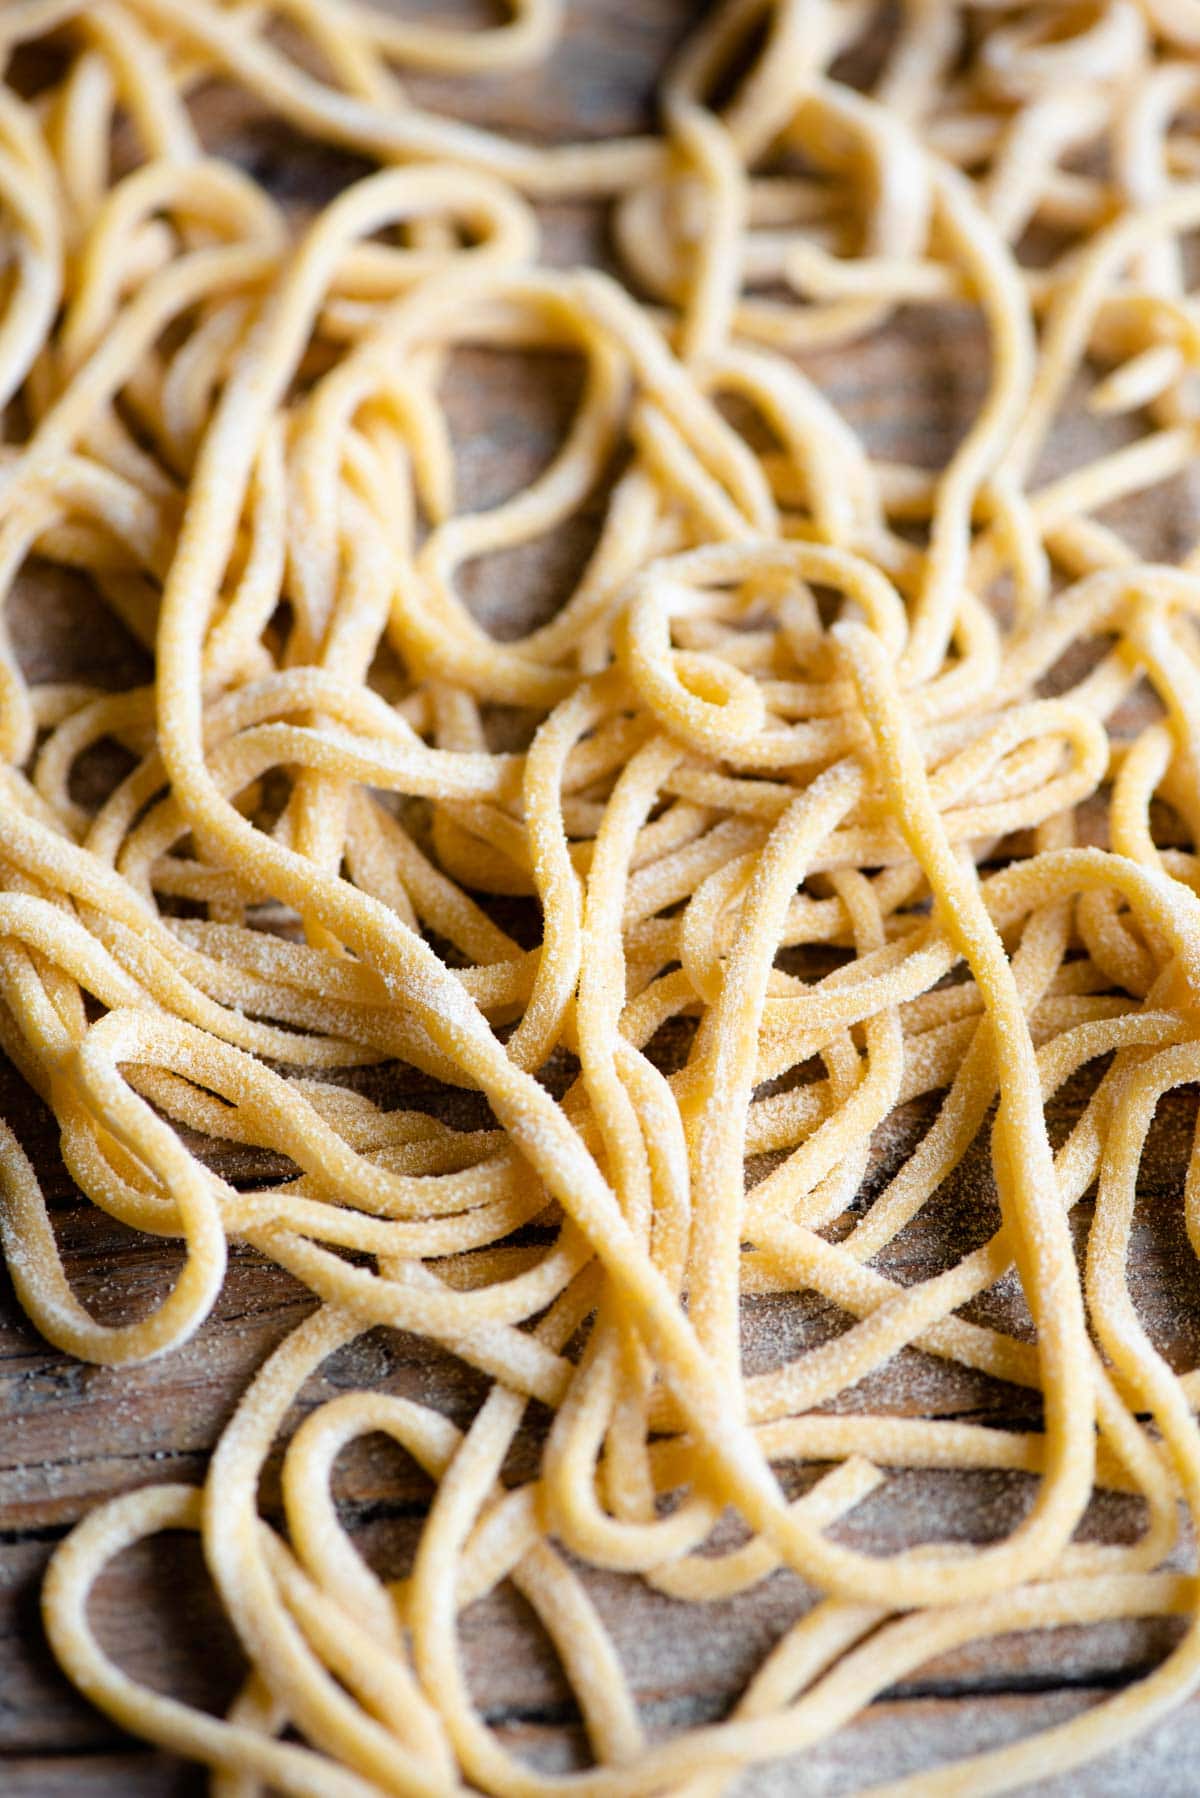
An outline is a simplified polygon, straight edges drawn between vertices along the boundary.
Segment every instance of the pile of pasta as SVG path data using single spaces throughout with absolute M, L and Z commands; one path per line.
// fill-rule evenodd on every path
M 205 1486 L 140 1489 L 93 1512 L 54 1555 L 43 1606 L 54 1653 L 80 1690 L 127 1729 L 210 1766 L 219 1794 L 716 1795 L 748 1768 L 819 1743 L 930 1658 L 1013 1631 L 1176 1615 L 1177 1644 L 1153 1672 L 1051 1730 L 872 1790 L 982 1794 L 1076 1767 L 1152 1724 L 1200 1684 L 1200 1600 L 1186 1542 L 1200 1511 L 1200 1372 L 1169 1367 L 1136 1311 L 1126 1272 L 1144 1142 L 1161 1096 L 1200 1078 L 1200 549 L 1151 565 L 1099 512 L 1188 473 L 1200 452 L 1200 329 L 1186 255 L 1200 223 L 1200 10 L 1192 0 L 908 0 L 893 14 L 859 0 L 726 0 L 702 18 L 662 81 L 655 136 L 554 146 L 524 144 L 423 110 L 405 76 L 502 72 L 551 53 L 560 0 L 516 0 L 506 21 L 476 29 L 325 0 L 8 0 L 1 10 L 0 583 L 7 594 L 31 559 L 73 572 L 153 657 L 153 681 L 126 691 L 25 680 L 7 635 L 0 646 L 0 1043 L 53 1112 L 77 1190 L 121 1224 L 183 1245 L 177 1281 L 149 1316 L 105 1324 L 72 1291 L 35 1173 L 12 1132 L 0 1135 L 0 1233 L 17 1296 L 43 1335 L 76 1357 L 116 1366 L 171 1351 L 205 1321 L 235 1240 L 301 1280 L 317 1307 L 264 1365 L 219 1441 Z M 812 1592 L 725 1720 L 661 1739 L 649 1733 L 584 1569 L 618 1570 L 697 1608 L 747 1590 L 786 1565 Z M 88 1593 L 111 1559 L 148 1535 L 192 1528 L 252 1672 L 226 1718 L 136 1682 L 109 1658 L 88 1620 Z M 970 428 L 936 471 L 873 455 L 805 367 L 888 326 L 900 311 L 974 317 L 985 345 Z M 460 505 L 444 375 L 463 346 L 574 356 L 584 372 L 574 417 L 544 470 L 488 510 Z M 507 1581 L 534 1607 L 577 1698 L 593 1765 L 557 1776 L 523 1763 L 475 1705 L 459 1638 L 464 1612 Z M 378 1326 L 413 1332 L 491 1382 L 470 1427 L 388 1391 L 348 1391 L 309 1411 L 283 1451 L 282 1514 L 260 1514 L 260 1474 L 309 1378 L 340 1347 Z M 1023 1473 L 1030 1501 L 1012 1532 L 980 1546 L 925 1540 L 885 1555 L 854 1544 L 855 1507 L 915 1468 Z M 382 1581 L 343 1528 L 330 1480 L 347 1443 L 378 1431 L 404 1447 L 436 1487 L 409 1577 Z M 204 99 L 222 86 L 373 167 L 319 211 L 284 204 L 200 133 Z M 551 621 L 501 642 L 471 616 L 463 570 L 477 558 L 544 540 L 582 515 L 600 520 L 583 574 Z M 1041 1426 L 1023 1431 L 837 1402 L 907 1348 L 1023 1387 Z M 906 1284 L 887 1257 L 983 1141 L 1000 1219 L 985 1244 Z M 845 1328 L 763 1372 L 742 1368 L 741 1300 L 815 1293 Z M 392 1062 L 482 1097 L 491 1127 L 470 1131 L 366 1097 L 352 1070 Z M 602 204 L 621 277 L 541 257 L 538 201 Z M 931 1094 L 926 1128 L 895 1172 L 876 1178 L 871 1144 L 901 1106 Z M 1141 1500 L 1130 1540 L 1088 1540 L 1080 1522 L 1099 1489 Z M 1002 1281 L 1019 1282 L 1033 1331 L 974 1322 L 963 1310 Z M 286 1173 L 243 1191 L 216 1171 L 227 1143 L 265 1151 Z M 508 1453 L 534 1400 L 550 1420 L 532 1477 L 514 1484 Z M 1091 1095 L 1055 1148 L 1045 1107 L 1084 1068 Z M 89 807 L 78 772 L 98 746 L 118 745 L 120 777 Z M 1200 1254 L 1200 1155 L 1177 1199 Z M 1070 1213 L 1092 1197 L 1079 1260 Z M 533 948 L 503 925 L 536 917 Z

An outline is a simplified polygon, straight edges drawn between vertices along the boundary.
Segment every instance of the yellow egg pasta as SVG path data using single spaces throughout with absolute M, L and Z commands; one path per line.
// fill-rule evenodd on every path
M 1171 1368 L 1136 1310 L 1126 1273 L 1144 1143 L 1162 1095 L 1200 1080 L 1200 545 L 1151 564 L 1103 512 L 1195 469 L 1200 448 L 1200 331 L 1187 268 L 1200 222 L 1200 15 L 1188 0 L 911 0 L 884 16 L 854 0 L 723 0 L 703 16 L 663 77 L 654 135 L 539 147 L 417 106 L 406 76 L 500 73 L 547 57 L 563 25 L 561 0 L 515 0 L 488 28 L 404 19 L 349 0 L 12 0 L 0 6 L 0 609 L 31 558 L 74 572 L 154 659 L 152 679 L 127 690 L 28 680 L 0 617 L 0 1043 L 55 1115 L 68 1174 L 93 1206 L 183 1247 L 174 1288 L 138 1322 L 101 1323 L 73 1293 L 33 1167 L 0 1125 L 0 1237 L 19 1301 L 50 1343 L 108 1366 L 171 1352 L 209 1316 L 234 1240 L 296 1276 L 317 1306 L 260 1370 L 218 1443 L 203 1489 L 157 1486 L 103 1504 L 56 1551 L 43 1593 L 46 1628 L 61 1667 L 121 1727 L 208 1766 L 218 1798 L 496 1795 L 500 1798 L 717 1798 L 747 1769 L 812 1747 L 933 1657 L 1007 1633 L 1158 1616 L 1183 1620 L 1156 1670 L 1041 1734 L 870 1790 L 988 1794 L 1076 1768 L 1145 1729 L 1200 1686 L 1200 1603 L 1186 1543 L 1200 1516 L 1200 1371 Z M 816 1592 L 721 1721 L 652 1739 L 582 1567 L 619 1571 L 695 1607 L 750 1589 L 783 1564 Z M 148 1535 L 199 1530 L 209 1574 L 252 1670 L 226 1718 L 134 1682 L 98 1641 L 87 1598 L 109 1560 Z M 877 455 L 821 388 L 815 355 L 872 338 L 903 308 L 970 315 L 983 345 L 971 423 L 934 471 Z M 579 398 L 548 465 L 490 508 L 462 506 L 445 369 L 458 349 L 479 347 L 575 357 Z M 578 1701 L 592 1765 L 556 1776 L 522 1762 L 476 1707 L 460 1650 L 463 1613 L 506 1581 L 533 1607 Z M 283 1449 L 281 1515 L 260 1514 L 259 1476 L 305 1383 L 335 1351 L 379 1325 L 412 1332 L 484 1375 L 491 1392 L 464 1431 L 433 1405 L 351 1390 L 312 1409 Z M 909 1468 L 1018 1471 L 1032 1498 L 1010 1533 L 982 1545 L 925 1539 L 885 1555 L 854 1545 L 855 1508 Z M 393 1437 L 435 1483 L 410 1576 L 379 1579 L 342 1526 L 330 1486 L 341 1449 L 373 1431 Z M 290 129 L 374 165 L 319 210 L 281 201 L 200 124 L 205 94 L 239 87 Z M 1026 1388 L 1041 1423 L 1028 1431 L 833 1403 L 908 1347 Z M 540 542 L 588 510 L 600 520 L 588 561 L 553 618 L 501 641 L 470 608 L 468 564 Z M 983 1138 L 989 1147 L 999 1224 L 942 1270 L 903 1284 L 885 1257 Z M 742 1299 L 813 1292 L 845 1316 L 843 1331 L 758 1373 L 742 1365 Z M 489 1123 L 471 1131 L 366 1097 L 352 1070 L 386 1062 L 477 1094 Z M 539 201 L 605 206 L 619 275 L 543 256 Z M 894 1172 L 868 1187 L 873 1137 L 911 1100 L 937 1094 L 931 1122 Z M 1098 1544 L 1079 1528 L 1097 1490 L 1142 1500 L 1136 1539 Z M 244 1192 L 218 1173 L 204 1144 L 247 1144 L 287 1171 Z M 1019 1282 L 1033 1330 L 1011 1335 L 965 1309 L 1005 1278 Z M 1057 1147 L 1045 1109 L 1067 1080 L 1093 1067 L 1090 1097 Z M 551 1417 L 524 1485 L 505 1466 L 532 1400 Z M 1059 443 L 1084 410 L 1114 425 L 1105 451 L 1053 453 Z M 89 805 L 77 772 L 105 744 L 125 770 Z M 1200 1156 L 1193 1152 L 1178 1203 L 1200 1255 Z M 799 1463 L 815 1476 L 790 1500 L 780 1472 Z M 728 1512 L 744 1527 L 733 1549 L 711 1540 Z M 1094 1195 L 1079 1257 L 1071 1212 Z

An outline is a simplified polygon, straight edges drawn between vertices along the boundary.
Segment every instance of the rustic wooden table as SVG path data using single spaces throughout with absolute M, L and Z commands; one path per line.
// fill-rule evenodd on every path
M 207 1325 L 186 1348 L 148 1367 L 113 1371 L 80 1365 L 48 1348 L 28 1325 L 0 1275 L 0 1790 L 9 1798 L 158 1798 L 203 1790 L 201 1774 L 130 1742 L 76 1696 L 51 1663 L 37 1616 L 40 1579 L 54 1544 L 100 1499 L 161 1479 L 199 1481 L 216 1436 L 255 1367 L 311 1307 L 306 1291 L 255 1254 L 235 1247 L 223 1295 Z M 1066 1719 L 1155 1664 L 1174 1639 L 1175 1625 L 1152 1622 L 1011 1638 L 931 1663 L 828 1744 L 742 1782 L 744 1794 L 844 1793 Z M 548 66 L 496 82 L 414 80 L 416 97 L 505 129 L 545 139 L 604 135 L 650 124 L 655 75 L 697 14 L 696 0 L 572 0 L 568 33 Z M 799 1580 L 782 1572 L 745 1597 L 697 1612 L 614 1576 L 591 1581 L 651 1728 L 662 1733 L 721 1715 L 763 1654 L 808 1601 Z M 906 317 L 852 352 L 809 359 L 809 369 L 879 452 L 940 465 L 978 397 L 985 362 L 976 323 L 966 309 Z M 235 1688 L 240 1664 L 190 1542 L 168 1537 L 117 1562 L 94 1600 L 102 1636 L 133 1672 L 202 1703 L 222 1704 Z M 564 359 L 461 353 L 447 377 L 458 431 L 462 503 L 488 503 L 542 464 L 574 401 L 576 372 Z M 54 1123 L 11 1069 L 0 1066 L 0 1112 L 16 1126 L 41 1173 L 79 1295 L 112 1322 L 151 1307 L 178 1265 L 169 1245 L 136 1238 L 79 1200 L 58 1159 Z M 489 1719 L 520 1752 L 548 1767 L 572 1764 L 580 1739 L 554 1660 L 520 1600 L 498 1596 L 467 1615 L 464 1636 L 476 1694 Z M 1162 1348 L 1180 1368 L 1200 1361 L 1200 1283 L 1181 1223 L 1181 1187 L 1193 1113 L 1189 1099 L 1174 1094 L 1151 1136 L 1135 1245 L 1136 1297 Z M 139 650 L 105 619 L 86 589 L 28 569 L 13 605 L 14 633 L 30 677 L 126 684 L 148 672 Z M 982 1542 L 1009 1529 L 1030 1498 L 1022 1476 L 911 1474 L 855 1515 L 855 1539 L 882 1551 L 931 1532 Z M 400 1451 L 372 1438 L 340 1463 L 339 1497 L 375 1564 L 395 1573 L 411 1554 L 428 1489 Z M 841 1403 L 1027 1425 L 1038 1415 L 1030 1395 L 911 1351 Z M 479 1391 L 460 1366 L 408 1337 L 379 1332 L 332 1360 L 303 1402 L 368 1383 L 441 1404 L 460 1421 L 471 1415 Z M 297 203 L 324 198 L 360 170 L 355 163 L 267 128 L 252 101 L 225 96 L 202 103 L 223 146 Z M 554 608 L 586 551 L 592 520 L 585 518 L 537 549 L 494 558 L 468 572 L 473 604 L 501 635 Z M 1200 1700 L 1119 1755 L 1038 1792 L 1175 1797 L 1200 1792 Z M 896 1245 L 889 1266 L 903 1278 L 923 1277 L 984 1237 L 996 1216 L 984 1157 L 979 1156 Z M 838 1330 L 839 1314 L 812 1296 L 751 1304 L 746 1319 L 748 1362 L 760 1369 Z M 1148 554 L 1169 555 L 1197 533 L 1198 498 L 1182 480 L 1123 510 L 1119 522 Z M 602 219 L 564 204 L 544 210 L 547 253 L 556 262 L 605 257 Z M 394 1070 L 371 1074 L 374 1090 L 454 1116 L 471 1104 Z M 1119 1539 L 1140 1525 L 1134 1502 L 1109 1498 L 1093 1506 L 1086 1527 L 1096 1538 Z M 891 1123 L 878 1145 L 877 1174 L 897 1164 L 929 1113 L 917 1106 Z M 249 1183 L 271 1173 L 264 1156 L 232 1149 L 218 1157 L 223 1174 Z M 998 1289 L 977 1312 L 1018 1331 L 1024 1311 L 1014 1291 Z M 1063 468 L 1079 458 L 1083 426 L 1061 430 L 1052 457 Z M 1055 1101 L 1055 1126 L 1065 1132 L 1087 1089 L 1076 1086 Z

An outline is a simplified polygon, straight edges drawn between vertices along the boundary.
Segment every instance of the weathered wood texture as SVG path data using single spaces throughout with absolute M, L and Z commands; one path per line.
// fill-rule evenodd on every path
M 312 1303 L 288 1275 L 235 1247 L 223 1295 L 207 1325 L 187 1348 L 144 1369 L 84 1368 L 47 1347 L 28 1326 L 0 1277 L 0 1788 L 11 1798 L 166 1798 L 202 1789 L 199 1774 L 130 1743 L 74 1695 L 52 1664 L 39 1627 L 36 1593 L 53 1543 L 99 1499 L 166 1478 L 199 1481 L 210 1448 L 251 1373 Z M 803 1761 L 804 1792 L 845 1793 L 1065 1718 L 1156 1662 L 1174 1639 L 1174 1625 L 1156 1622 L 1015 1638 L 943 1658 Z M 548 67 L 497 82 L 413 80 L 416 97 L 532 137 L 600 136 L 649 124 L 655 75 L 697 11 L 691 0 L 576 0 L 566 38 Z M 801 1582 L 783 1572 L 744 1598 L 696 1613 L 615 1576 L 592 1581 L 654 1732 L 721 1715 L 759 1659 L 807 1602 Z M 984 364 L 976 321 L 960 309 L 909 316 L 852 352 L 809 358 L 808 368 L 879 452 L 940 465 L 979 398 Z M 95 1598 L 103 1636 L 130 1669 L 199 1702 L 219 1703 L 233 1691 L 239 1663 L 191 1545 L 172 1538 L 121 1558 Z M 570 413 L 577 377 L 567 361 L 469 353 L 456 356 L 448 374 L 464 503 L 490 502 L 537 470 Z M 42 1174 L 80 1297 L 110 1319 L 149 1308 L 178 1265 L 169 1245 L 138 1239 L 80 1202 L 58 1160 L 52 1121 L 12 1071 L 0 1066 L 0 1112 L 16 1125 Z M 571 1764 L 579 1746 L 567 1693 L 546 1645 L 518 1600 L 498 1597 L 468 1614 L 464 1635 L 477 1698 L 518 1749 L 543 1766 Z M 1178 1367 L 1200 1361 L 1200 1285 L 1182 1227 L 1180 1194 L 1193 1108 L 1176 1094 L 1154 1128 L 1135 1243 L 1135 1294 L 1163 1349 Z M 87 677 L 120 686 L 147 673 L 141 653 L 99 614 L 85 587 L 30 572 L 15 600 L 13 626 L 19 651 L 35 679 Z M 1029 1500 L 1022 1477 L 928 1475 L 902 1477 L 853 1517 L 852 1537 L 881 1550 L 932 1534 L 982 1541 L 1008 1530 Z M 400 1452 L 373 1439 L 341 1462 L 339 1494 L 375 1565 L 400 1572 L 411 1554 L 428 1488 Z M 474 565 L 463 578 L 477 614 L 501 635 L 553 611 L 586 552 L 592 521 L 585 517 L 544 545 Z M 846 1410 L 882 1403 L 914 1412 L 1027 1424 L 1038 1415 L 1031 1396 L 912 1352 L 840 1401 Z M 413 1339 L 380 1332 L 334 1358 L 304 1394 L 305 1405 L 343 1387 L 369 1383 L 435 1400 L 464 1421 L 479 1400 L 478 1380 Z M 1200 1704 L 1192 1704 L 1111 1761 L 1036 1790 L 1056 1794 L 1193 1794 L 1200 1785 Z M 228 148 L 297 203 L 326 197 L 357 169 L 352 161 L 297 142 L 264 124 L 251 100 L 220 100 L 219 134 Z M 986 1169 L 978 1156 L 891 1252 L 890 1267 L 907 1280 L 935 1270 L 983 1238 L 996 1217 Z M 745 1327 L 750 1367 L 766 1367 L 843 1326 L 834 1309 L 812 1297 L 751 1304 Z M 1194 536 L 1200 509 L 1183 481 L 1123 509 L 1120 523 L 1148 553 L 1169 555 Z M 553 261 L 605 256 L 602 220 L 575 207 L 547 208 L 545 234 Z M 930 1113 L 914 1106 L 879 1134 L 877 1175 L 898 1162 Z M 1089 1516 L 1090 1533 L 1115 1540 L 1138 1529 L 1138 1506 L 1107 1498 Z M 764 1798 L 801 1789 L 796 1764 L 747 1776 L 740 1790 Z M 1074 425 L 1057 433 L 1051 461 L 1064 469 L 1096 441 Z M 270 1172 L 264 1156 L 229 1150 L 221 1172 L 247 1181 Z M 1004 1284 L 977 1311 L 1013 1325 L 1022 1309 Z M 460 1115 L 473 1101 L 419 1083 L 422 1103 Z M 376 1071 L 368 1077 L 396 1103 L 413 1096 L 413 1079 Z M 1056 1101 L 1056 1127 L 1067 1129 L 1085 1089 L 1070 1087 Z

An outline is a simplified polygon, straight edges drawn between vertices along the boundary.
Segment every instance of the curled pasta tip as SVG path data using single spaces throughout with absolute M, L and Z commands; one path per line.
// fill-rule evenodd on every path
M 766 721 L 766 710 L 760 687 L 752 678 L 714 657 L 687 651 L 671 651 L 670 624 L 673 594 L 653 588 L 620 616 L 615 637 L 616 652 L 642 702 L 651 709 L 661 726 L 703 752 L 720 757 L 723 747 L 759 735 Z M 687 609 L 689 597 L 685 590 L 680 599 L 681 609 Z

